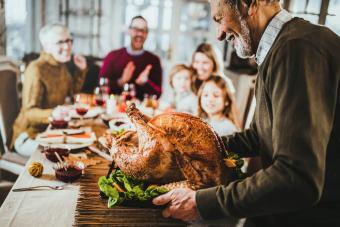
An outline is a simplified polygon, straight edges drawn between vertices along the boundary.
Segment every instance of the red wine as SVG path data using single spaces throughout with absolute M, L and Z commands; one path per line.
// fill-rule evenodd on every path
M 105 104 L 105 100 L 103 99 L 96 99 L 95 101 L 97 106 L 103 106 Z
M 80 108 L 76 108 L 76 111 L 79 115 L 84 116 L 88 111 L 88 109 L 83 107 L 78 107 Z
M 55 120 L 51 121 L 51 123 L 52 127 L 56 129 L 60 129 L 67 128 L 68 124 L 68 122 L 64 120 Z

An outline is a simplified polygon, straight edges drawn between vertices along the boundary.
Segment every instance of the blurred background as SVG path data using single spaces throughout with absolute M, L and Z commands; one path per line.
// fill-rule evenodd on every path
M 92 93 L 98 81 L 99 71 L 102 60 L 111 50 L 119 48 L 129 43 L 128 28 L 131 18 L 137 15 L 141 15 L 147 19 L 150 31 L 144 48 L 156 54 L 161 58 L 163 69 L 163 88 L 165 92 L 169 89 L 167 74 L 172 66 L 179 63 L 190 64 L 193 52 L 200 43 L 205 42 L 213 44 L 219 51 L 220 57 L 223 61 L 225 74 L 232 79 L 236 89 L 236 104 L 239 111 L 239 119 L 242 124 L 242 128 L 246 128 L 249 124 L 255 108 L 254 95 L 254 84 L 257 71 L 254 59 L 246 60 L 238 58 L 233 48 L 226 43 L 217 41 L 215 37 L 216 33 L 215 26 L 210 14 L 209 0 L 0 0 L 0 57 L 5 56 L 12 59 L 13 64 L 20 69 L 22 76 L 28 63 L 38 57 L 41 50 L 38 36 L 40 28 L 49 23 L 60 22 L 70 27 L 74 40 L 73 53 L 85 55 L 90 68 L 84 89 L 84 92 Z M 285 0 L 281 2 L 283 7 L 295 16 L 303 18 L 313 23 L 327 26 L 340 36 L 340 0 Z M 0 191 L 0 204 L 8 191 Z M 7 186 L 1 180 L 1 171 L 0 174 L 0 189 Z M 20 96 L 20 80 L 18 88 Z
M 103 58 L 110 50 L 118 48 L 128 43 L 127 28 L 132 17 L 140 14 L 148 20 L 150 31 L 146 44 L 146 48 L 158 54 L 162 59 L 164 65 L 190 61 L 192 53 L 198 44 L 204 41 L 216 44 L 223 52 L 225 43 L 217 42 L 215 38 L 215 26 L 210 17 L 210 10 L 208 0 L 0 0 L 1 9 L 0 13 L 1 23 L 0 43 L 1 53 L 18 60 L 22 59 L 27 53 L 39 52 L 41 48 L 38 38 L 38 33 L 41 27 L 47 23 L 60 22 L 65 23 L 71 30 L 75 38 L 74 49 L 76 53 Z M 282 5 L 295 16 L 305 18 L 311 22 L 328 26 L 340 35 L 340 0 L 284 0 Z
M 256 66 L 253 60 L 244 60 L 237 57 L 232 47 L 225 42 L 218 42 L 215 37 L 216 33 L 214 23 L 210 15 L 210 9 L 208 0 L 0 0 L 0 54 L 5 55 L 17 61 L 23 71 L 28 63 L 37 57 L 41 49 L 38 37 L 39 29 L 47 23 L 62 22 L 70 28 L 74 38 L 74 52 L 86 56 L 88 60 L 100 67 L 101 61 L 110 50 L 117 49 L 129 43 L 129 37 L 127 33 L 129 22 L 133 16 L 142 15 L 148 20 L 150 31 L 144 47 L 160 56 L 164 72 L 163 84 L 165 92 L 168 88 L 167 77 L 169 69 L 175 64 L 180 63 L 190 64 L 193 52 L 199 43 L 209 42 L 219 49 L 224 62 L 225 74 L 232 79 L 236 88 L 236 98 L 241 120 L 245 119 L 244 126 L 251 105 L 253 90 L 254 75 L 256 75 Z M 313 23 L 327 26 L 340 35 L 340 0 L 283 0 L 282 6 L 295 16 L 303 18 Z M 93 77 L 88 79 L 88 83 L 96 82 L 98 72 L 96 68 L 91 71 Z M 92 87 L 88 86 L 87 91 L 91 92 Z

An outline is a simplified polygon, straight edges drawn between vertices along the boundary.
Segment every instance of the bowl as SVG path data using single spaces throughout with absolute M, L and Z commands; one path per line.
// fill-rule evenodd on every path
M 62 159 L 65 155 L 67 157 L 69 155 L 69 151 L 68 149 L 60 148 L 47 147 L 43 149 L 43 153 L 44 152 L 47 159 L 53 162 L 58 162 L 58 158 L 56 157 L 55 152 L 57 152 Z
M 113 119 L 109 121 L 109 126 L 111 130 L 119 130 L 117 131 L 124 129 L 124 130 L 128 130 L 132 128 L 131 125 L 127 119 L 121 118 L 115 118 L 117 119 Z
M 58 165 L 54 168 L 55 170 L 55 175 L 57 179 L 66 183 L 68 182 L 72 182 L 77 180 L 82 176 L 84 168 L 84 164 L 79 162 L 76 164 L 66 164 L 66 169 Z
M 53 129 L 64 129 L 68 127 L 68 121 L 64 120 L 60 120 L 52 119 L 50 122 L 51 125 Z

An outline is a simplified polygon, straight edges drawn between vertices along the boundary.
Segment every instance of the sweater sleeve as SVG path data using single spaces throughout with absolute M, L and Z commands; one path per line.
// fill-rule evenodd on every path
M 52 114 L 52 109 L 42 109 L 42 99 L 45 94 L 44 90 L 44 86 L 40 78 L 40 72 L 36 65 L 31 65 L 31 67 L 28 67 L 25 74 L 25 78 L 23 92 L 23 106 L 26 110 L 27 118 L 30 124 L 33 125 L 48 124 L 48 117 Z
M 224 216 L 247 217 L 294 211 L 309 208 L 319 201 L 322 193 L 325 175 L 326 151 L 331 132 L 336 104 L 338 82 L 335 76 L 331 74 L 327 57 L 315 46 L 301 40 L 293 40 L 287 42 L 272 58 L 267 73 L 268 77 L 265 82 L 267 91 L 271 101 L 273 115 L 272 124 L 272 136 L 273 150 L 272 165 L 243 180 L 233 182 L 227 186 L 220 186 L 198 191 L 196 197 L 199 212 L 203 218 L 209 219 Z
M 252 123 L 249 128 L 250 129 L 247 129 L 242 132 L 235 133 L 229 136 L 224 136 L 223 135 L 222 140 L 227 150 L 240 155 L 240 157 L 253 157 L 258 156 L 258 152 L 259 146 L 258 141 L 259 141 L 256 128 L 255 122 L 252 122 Z

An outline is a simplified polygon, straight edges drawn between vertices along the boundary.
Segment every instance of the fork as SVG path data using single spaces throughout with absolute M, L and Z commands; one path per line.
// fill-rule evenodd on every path
M 43 185 L 41 186 L 37 186 L 22 188 L 18 188 L 11 190 L 14 192 L 26 191 L 30 191 L 35 190 L 41 188 L 49 188 L 55 190 L 60 190 L 64 189 L 64 185 L 55 186 L 51 186 Z

